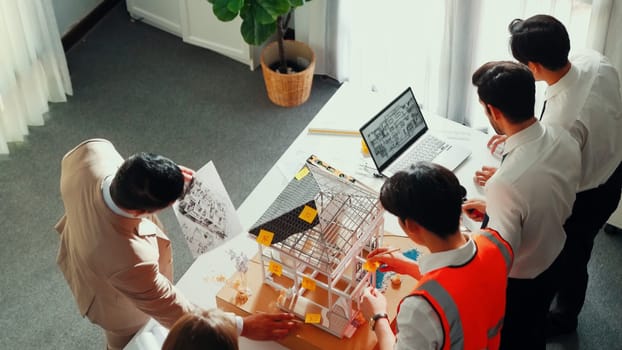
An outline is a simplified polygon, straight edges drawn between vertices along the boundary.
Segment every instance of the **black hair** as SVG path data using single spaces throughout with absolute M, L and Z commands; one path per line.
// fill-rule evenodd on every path
M 466 195 L 466 190 L 462 187 L 454 174 L 449 170 L 439 165 L 428 162 L 417 162 L 406 171 L 397 172 L 383 184 L 380 193 L 380 201 L 385 209 L 402 220 L 411 219 L 438 236 L 444 239 L 458 231 L 460 219 L 462 203 Z
M 165 208 L 182 195 L 184 186 L 184 177 L 179 167 L 171 160 L 162 156 L 143 152 L 130 156 L 119 168 L 111 184 L 111 195 L 115 203 L 123 209 L 140 210 L 151 212 Z
M 535 80 L 532 73 L 526 65 L 508 61 L 492 61 L 484 64 L 473 73 L 472 82 L 476 87 L 480 100 L 497 108 L 502 111 L 510 122 L 515 124 L 525 121 L 534 116 L 535 92 Z
M 511 35 L 510 40 L 510 48 L 515 59 L 524 64 L 531 62 L 539 63 L 547 69 L 555 71 L 565 67 L 568 62 L 568 54 L 570 50 L 570 42 L 568 33 L 564 25 L 559 21 L 553 17 L 548 15 L 535 15 L 525 20 L 515 19 L 509 24 L 508 29 Z

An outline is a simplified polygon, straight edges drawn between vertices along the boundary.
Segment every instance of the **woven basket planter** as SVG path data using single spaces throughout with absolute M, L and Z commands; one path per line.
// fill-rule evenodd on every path
M 306 69 L 300 72 L 288 74 L 282 74 L 269 68 L 271 65 L 279 60 L 278 45 L 276 41 L 271 43 L 264 48 L 262 52 L 260 61 L 263 75 L 269 99 L 277 105 L 285 107 L 292 107 L 297 106 L 303 103 L 309 98 L 312 85 L 315 65 L 315 55 L 311 48 L 305 44 L 301 42 L 290 40 L 284 40 L 284 47 L 286 60 L 295 62 L 299 65 L 306 66 Z

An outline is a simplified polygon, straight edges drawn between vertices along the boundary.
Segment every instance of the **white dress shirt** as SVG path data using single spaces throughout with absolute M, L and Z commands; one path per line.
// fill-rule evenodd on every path
M 571 69 L 556 83 L 548 87 L 545 93 L 546 108 L 542 117 L 542 122 L 549 125 L 558 125 L 570 131 L 580 142 L 582 146 L 582 171 L 579 191 L 591 189 L 605 183 L 622 160 L 622 100 L 620 94 L 620 84 L 617 71 L 601 53 L 589 50 L 578 53 L 570 57 Z
M 580 152 L 578 142 L 573 139 L 567 131 L 557 127 L 545 126 L 536 122 L 523 130 L 507 138 L 504 151 L 504 159 L 498 170 L 490 179 L 485 187 L 489 227 L 498 231 L 500 235 L 510 243 L 515 253 L 514 262 L 509 275 L 513 278 L 534 278 L 548 268 L 560 253 L 566 239 L 563 224 L 571 212 L 580 176 Z
M 437 313 L 424 297 L 417 296 L 412 296 L 404 299 L 400 307 L 400 311 L 397 316 L 397 326 L 399 331 L 395 348 L 400 350 L 425 349 L 440 349 L 443 343 L 444 334 L 441 323 Z M 443 267 L 463 265 L 473 258 L 476 252 L 476 248 L 474 240 L 467 236 L 468 241 L 460 247 L 456 249 L 448 251 L 423 255 L 418 260 L 420 271 L 422 275 Z

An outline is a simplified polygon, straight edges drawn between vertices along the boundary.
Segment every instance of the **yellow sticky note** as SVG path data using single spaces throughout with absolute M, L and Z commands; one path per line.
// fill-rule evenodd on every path
M 309 223 L 312 223 L 317 215 L 317 210 L 307 205 L 305 205 L 299 216 L 299 218 Z
M 372 262 L 368 260 L 362 265 L 363 269 L 369 272 L 375 272 L 380 265 L 381 264 L 377 261 Z
M 305 165 L 295 176 L 296 180 L 300 180 L 306 176 L 309 172 L 309 170 Z
M 305 323 L 320 323 L 321 321 L 321 314 L 316 314 L 310 313 L 305 315 Z
M 279 263 L 272 261 L 270 261 L 269 266 L 269 270 L 270 272 L 276 274 L 274 275 L 281 276 L 282 274 L 282 265 L 279 264 Z
M 302 287 L 310 291 L 312 291 L 316 289 L 316 282 L 313 280 L 305 276 L 303 276 L 302 281 Z
M 259 234 L 257 237 L 256 241 L 261 244 L 265 246 L 270 246 L 274 236 L 274 233 L 263 229 L 260 229 Z

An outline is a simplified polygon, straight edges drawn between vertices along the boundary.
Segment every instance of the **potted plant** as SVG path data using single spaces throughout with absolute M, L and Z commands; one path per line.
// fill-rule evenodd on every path
M 315 56 L 312 50 L 304 43 L 297 41 L 284 39 L 285 33 L 294 8 L 301 6 L 308 0 L 208 0 L 217 18 L 222 21 L 231 21 L 239 15 L 242 20 L 240 30 L 243 38 L 248 44 L 258 46 L 263 44 L 276 34 L 276 41 L 269 44 L 262 50 L 260 62 L 269 99 L 275 104 L 286 107 L 292 107 L 304 103 L 309 97 L 312 85 L 315 63 Z

